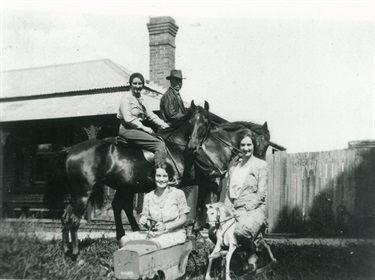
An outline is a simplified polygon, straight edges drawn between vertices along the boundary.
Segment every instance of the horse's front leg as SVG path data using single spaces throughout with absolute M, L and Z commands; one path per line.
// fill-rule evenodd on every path
M 262 240 L 262 244 L 266 249 L 272 262 L 276 263 L 277 261 L 275 257 L 274 257 L 270 247 L 264 239 Z
M 207 270 L 205 278 L 206 280 L 211 279 L 213 279 L 210 276 L 211 269 L 213 260 L 219 257 L 220 257 L 219 251 L 220 253 L 221 248 L 220 243 L 221 245 L 221 240 L 220 242 L 219 238 L 215 246 L 213 251 L 212 252 L 209 256 L 208 258 L 209 260 L 207 268 Z
M 230 274 L 230 262 L 233 254 L 236 249 L 237 248 L 235 244 L 231 243 L 229 247 L 229 249 L 226 256 L 226 280 L 230 280 L 231 279 Z
M 209 192 L 207 185 L 208 187 L 208 181 L 206 184 L 205 181 L 201 181 L 198 186 L 198 195 L 196 207 L 196 214 L 194 226 L 194 230 L 199 231 L 203 229 L 205 227 L 206 223 L 207 217 L 205 209 L 206 202 Z
M 116 237 L 118 241 L 122 238 L 121 237 L 125 235 L 125 232 L 123 227 L 121 213 L 123 209 L 122 203 L 123 205 L 122 196 L 120 195 L 120 191 L 116 191 L 114 198 L 112 202 L 112 208 L 114 215 L 115 224 L 116 228 Z
M 125 193 L 124 191 L 123 196 L 123 204 L 125 212 L 127 216 L 129 222 L 133 231 L 139 231 L 140 229 L 140 228 L 134 216 L 133 209 L 133 205 L 134 193 L 127 192 Z
M 215 258 L 210 258 L 210 257 L 209 255 L 209 260 L 207 268 L 207 270 L 205 278 L 207 280 L 212 279 L 210 275 L 212 264 L 212 263 L 214 259 Z

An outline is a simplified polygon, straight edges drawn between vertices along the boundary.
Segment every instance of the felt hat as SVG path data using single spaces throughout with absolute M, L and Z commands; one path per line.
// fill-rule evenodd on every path
M 173 78 L 180 79 L 184 79 L 182 75 L 182 71 L 181 70 L 173 69 L 170 71 L 170 75 L 165 79 L 169 80 Z

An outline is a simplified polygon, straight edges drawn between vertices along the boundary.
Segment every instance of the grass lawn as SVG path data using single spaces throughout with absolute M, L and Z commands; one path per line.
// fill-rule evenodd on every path
M 44 241 L 35 235 L 27 235 L 19 228 L 14 226 L 0 229 L 0 279 L 115 279 L 113 269 L 113 254 L 118 248 L 116 240 L 106 238 L 92 239 L 88 238 L 80 241 L 81 254 L 76 261 L 62 255 L 61 240 Z M 278 262 L 265 272 L 253 277 L 253 279 L 355 279 L 375 279 L 375 246 L 371 244 L 350 244 L 344 247 L 337 247 L 318 244 L 306 246 L 300 246 L 289 244 L 271 244 L 272 251 Z M 212 244 L 201 237 L 194 241 L 195 258 L 196 264 L 190 263 L 187 268 L 187 278 L 194 279 L 204 279 L 207 256 L 212 248 Z M 247 270 L 243 265 L 243 257 L 240 253 L 232 262 L 234 275 L 241 276 Z

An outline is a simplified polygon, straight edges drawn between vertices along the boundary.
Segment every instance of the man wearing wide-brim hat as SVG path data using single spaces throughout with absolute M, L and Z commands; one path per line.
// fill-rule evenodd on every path
M 187 109 L 184 105 L 183 101 L 180 95 L 180 91 L 182 87 L 183 76 L 181 70 L 172 69 L 169 76 L 165 78 L 170 81 L 170 86 L 161 99 L 160 103 L 160 107 L 161 117 L 165 121 L 170 125 L 174 123 L 186 114 L 187 114 Z

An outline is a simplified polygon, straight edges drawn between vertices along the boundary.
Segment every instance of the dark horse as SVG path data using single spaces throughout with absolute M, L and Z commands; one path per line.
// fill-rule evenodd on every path
M 155 188 L 153 181 L 150 176 L 153 165 L 145 159 L 141 149 L 131 145 L 118 144 L 107 140 L 89 140 L 71 147 L 66 157 L 65 166 L 70 195 L 70 202 L 66 209 L 62 218 L 63 232 L 63 248 L 65 253 L 69 252 L 69 231 L 72 239 L 72 256 L 78 255 L 78 230 L 80 222 L 88 203 L 103 200 L 103 189 L 105 185 L 117 190 L 116 195 L 121 192 L 121 195 L 114 199 L 113 206 L 115 216 L 117 239 L 124 235 L 121 219 L 121 212 L 124 208 L 132 230 L 140 230 L 133 214 L 133 199 L 135 193 L 147 192 Z M 174 166 L 176 174 L 182 174 L 186 163 L 185 158 L 190 155 L 184 151 L 190 137 L 190 133 L 196 131 L 191 127 L 196 128 L 203 120 L 206 127 L 210 127 L 210 119 L 208 111 L 208 102 L 205 103 L 205 108 L 195 106 L 193 101 L 188 115 L 183 119 L 178 127 L 162 131 L 170 156 L 167 160 Z M 195 179 L 200 185 L 200 191 L 206 188 L 204 182 L 211 178 L 212 172 L 207 173 L 207 169 L 198 172 L 206 180 L 201 180 L 198 174 Z M 212 168 L 210 158 L 203 155 L 198 162 L 204 167 L 210 166 L 215 172 L 217 167 Z M 189 172 L 185 172 L 183 184 L 187 186 L 192 179 Z M 205 203 L 205 199 L 199 197 L 197 208 L 204 209 L 199 203 Z M 238 124 L 238 129 L 249 129 L 242 125 Z M 205 130 L 209 134 L 209 128 Z M 201 165 L 197 164 L 198 170 Z
M 209 182 L 215 182 L 216 186 L 216 193 L 219 198 L 221 190 L 219 182 L 226 172 L 230 161 L 241 152 L 237 148 L 240 135 L 244 133 L 250 133 L 254 141 L 254 155 L 259 158 L 265 159 L 268 146 L 270 142 L 270 134 L 268 128 L 267 121 L 262 125 L 255 124 L 251 122 L 235 122 L 223 123 L 212 129 L 210 121 L 204 114 L 192 124 L 192 131 L 188 145 L 188 149 L 195 154 L 195 162 L 199 167 L 199 172 L 203 172 L 203 178 Z M 197 204 L 197 216 L 202 217 L 205 212 L 205 201 L 207 193 L 211 189 L 205 188 L 199 188 L 199 192 Z M 205 225 L 205 220 L 197 220 L 196 228 L 199 228 Z
M 232 152 L 228 154 L 223 153 L 223 161 L 224 165 L 219 167 L 215 162 L 218 162 L 215 158 L 211 159 L 209 155 L 202 150 L 192 154 L 185 150 L 190 138 L 195 139 L 195 135 L 199 131 L 206 141 L 209 139 L 223 139 L 220 141 L 230 141 L 226 144 L 235 143 L 236 135 L 239 135 L 241 131 L 249 132 L 255 136 L 256 142 L 255 156 L 264 159 L 269 145 L 270 136 L 266 122 L 264 125 L 259 125 L 249 122 L 237 122 L 221 124 L 211 131 L 211 116 L 209 112 L 209 104 L 205 102 L 204 107 L 205 111 L 201 106 L 196 109 L 194 102 L 192 102 L 190 111 L 191 117 L 187 116 L 189 119 L 188 125 L 189 131 L 185 128 L 181 129 L 176 129 L 187 122 L 182 119 L 175 123 L 174 127 L 161 131 L 161 134 L 166 141 L 174 143 L 183 152 L 185 163 L 184 167 L 190 170 L 194 161 L 195 165 L 194 179 L 192 182 L 191 173 L 187 171 L 186 175 L 190 177 L 184 178 L 180 186 L 185 186 L 191 184 L 198 185 L 198 199 L 196 202 L 196 211 L 195 222 L 193 230 L 197 231 L 206 225 L 206 211 L 204 211 L 207 196 L 212 192 L 220 196 L 219 180 L 225 173 L 226 168 L 231 159 L 239 152 L 234 148 L 235 144 L 230 148 Z M 121 212 L 123 208 L 126 213 L 133 211 L 132 204 L 128 201 L 129 197 L 128 193 L 118 189 L 112 203 L 115 218 L 117 235 L 118 239 L 124 235 L 121 218 Z M 135 222 L 136 227 L 132 226 L 132 230 L 139 230 L 138 226 Z M 221 130 L 228 131 L 225 135 Z M 129 206 L 131 208 L 126 210 Z
M 140 230 L 133 213 L 133 194 L 147 192 L 155 188 L 153 180 L 150 176 L 153 164 L 146 160 L 141 149 L 132 145 L 117 143 L 111 138 L 102 140 L 96 139 L 83 142 L 69 148 L 66 157 L 65 166 L 70 196 L 70 201 L 62 217 L 63 235 L 63 249 L 65 253 L 69 253 L 69 231 L 72 239 L 72 256 L 79 255 L 77 234 L 81 219 L 87 207 L 89 202 L 99 202 L 99 208 L 103 198 L 103 189 L 105 185 L 117 190 L 112 204 L 115 216 L 117 239 L 121 238 L 124 233 L 121 218 L 121 212 L 123 208 L 133 231 Z M 167 160 L 174 168 L 176 174 L 182 175 L 184 168 L 184 156 L 183 152 L 188 142 L 190 130 L 190 123 L 200 118 L 196 116 L 208 113 L 208 102 L 205 103 L 205 109 L 192 103 L 188 114 L 182 119 L 176 128 L 170 128 L 162 131 L 169 155 Z M 189 172 L 183 176 L 187 186 L 193 178 Z

